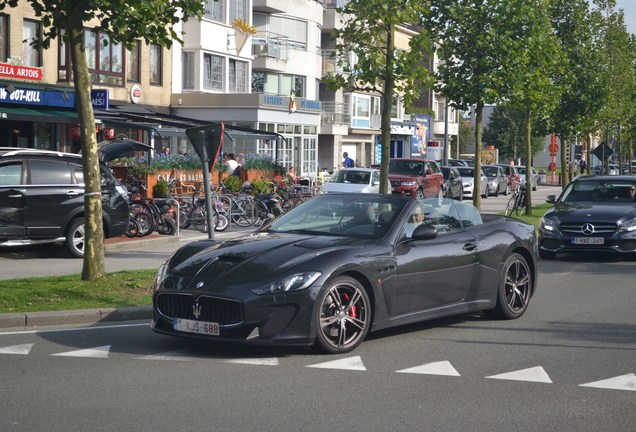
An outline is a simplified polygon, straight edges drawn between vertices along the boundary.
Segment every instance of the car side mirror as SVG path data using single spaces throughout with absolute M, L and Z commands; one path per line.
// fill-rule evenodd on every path
M 423 224 L 417 227 L 416 227 L 412 234 L 411 238 L 414 240 L 428 240 L 436 238 L 438 235 L 437 229 L 433 225 L 427 224 Z
M 380 184 L 381 183 L 377 180 L 375 181 L 373 181 L 373 186 L 376 186 Z
M 556 195 L 548 195 L 546 198 L 546 202 L 549 203 L 556 203 Z

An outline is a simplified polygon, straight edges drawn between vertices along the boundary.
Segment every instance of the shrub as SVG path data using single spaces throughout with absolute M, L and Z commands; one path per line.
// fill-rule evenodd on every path
M 262 194 L 271 193 L 273 190 L 273 186 L 270 179 L 254 179 L 251 183 L 253 189 L 253 193 L 256 194 Z
M 238 176 L 229 176 L 222 180 L 223 185 L 231 192 L 236 192 L 240 191 L 243 182 L 242 181 Z
M 158 180 L 156 184 L 153 187 L 153 197 L 164 198 L 169 196 L 169 185 L 167 181 L 162 179 L 163 180 Z

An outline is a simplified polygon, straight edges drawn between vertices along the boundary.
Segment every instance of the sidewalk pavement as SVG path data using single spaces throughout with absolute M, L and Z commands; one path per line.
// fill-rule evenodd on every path
M 79 310 L 50 311 L 15 313 L 0 313 L 0 331 L 16 331 L 33 330 L 47 326 L 70 325 L 94 325 L 104 323 L 112 324 L 123 321 L 144 320 L 150 320 L 152 316 L 152 306 L 137 306 L 135 307 L 87 309 Z M 208 234 L 189 229 L 180 231 L 179 236 L 170 236 L 154 234 L 146 237 L 136 238 L 128 238 L 124 236 L 105 240 L 105 251 L 135 246 L 144 245 L 151 246 L 158 243 L 175 242 L 189 242 L 208 238 Z M 254 227 L 245 228 L 233 226 L 225 232 L 214 232 L 214 240 L 221 241 L 246 235 L 253 231 Z

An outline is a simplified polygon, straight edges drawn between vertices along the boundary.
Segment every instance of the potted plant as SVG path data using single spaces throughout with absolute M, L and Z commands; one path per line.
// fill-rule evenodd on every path
M 235 193 L 239 192 L 242 186 L 243 182 L 238 176 L 229 176 L 225 178 L 224 178 L 222 182 L 223 184 L 230 192 Z
M 169 196 L 169 185 L 167 181 L 163 179 L 161 179 L 157 181 L 157 182 L 153 187 L 153 197 L 158 198 L 165 198 Z

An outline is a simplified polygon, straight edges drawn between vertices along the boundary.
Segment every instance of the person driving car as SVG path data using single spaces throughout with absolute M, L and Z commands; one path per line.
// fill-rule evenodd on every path
M 425 215 L 424 211 L 421 206 L 417 206 L 413 212 L 408 218 L 406 223 L 404 227 L 405 231 L 407 237 L 411 237 L 414 230 L 420 225 L 424 223 L 425 219 Z

